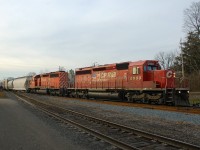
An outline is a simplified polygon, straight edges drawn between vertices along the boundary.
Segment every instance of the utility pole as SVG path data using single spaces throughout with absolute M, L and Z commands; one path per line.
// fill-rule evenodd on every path
M 98 65 L 97 62 L 94 62 L 92 66 L 94 67 Z
M 182 43 L 183 45 L 182 40 L 181 38 L 180 43 L 181 54 L 182 68 L 182 78 L 184 79 L 185 78 L 184 73 L 184 67 L 183 54 Z

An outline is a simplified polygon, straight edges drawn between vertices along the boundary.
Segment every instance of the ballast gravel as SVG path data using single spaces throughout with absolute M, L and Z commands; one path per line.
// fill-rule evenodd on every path
M 61 97 L 57 97 L 41 95 L 31 94 L 31 98 L 32 97 L 45 102 L 63 107 L 69 109 L 84 113 L 88 115 L 93 116 L 120 124 L 128 126 L 153 133 L 165 136 L 193 144 L 200 146 L 200 115 L 194 114 L 190 114 L 177 112 L 173 112 L 158 110 L 143 108 L 137 108 L 125 106 L 120 106 L 98 103 L 99 102 L 85 101 L 78 99 L 73 99 Z M 27 96 L 30 96 L 28 93 Z

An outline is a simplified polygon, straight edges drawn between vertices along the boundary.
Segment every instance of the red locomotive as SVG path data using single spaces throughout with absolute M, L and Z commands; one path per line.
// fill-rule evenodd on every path
M 184 105 L 189 105 L 189 94 L 188 82 L 184 80 L 180 80 L 176 78 L 173 70 L 162 70 L 158 62 L 154 60 L 144 60 L 146 61 L 128 62 L 118 63 L 112 64 L 108 64 L 99 66 L 80 68 L 75 70 L 75 81 L 73 85 L 69 84 L 69 80 L 66 72 L 57 72 L 35 76 L 32 80 L 31 85 L 29 91 L 33 91 L 46 90 L 47 93 L 52 94 L 57 94 L 64 95 L 72 97 L 89 98 L 109 98 L 120 99 L 124 101 L 137 101 L 145 103 L 157 103 L 161 104 Z
M 53 72 L 42 74 L 41 74 L 34 76 L 30 82 L 30 86 L 28 90 L 30 92 L 36 92 L 34 93 L 41 92 L 46 93 L 52 95 L 57 95 L 62 93 L 62 94 L 64 93 L 63 90 L 67 89 L 68 85 L 68 73 L 63 71 L 56 71 L 58 72 Z

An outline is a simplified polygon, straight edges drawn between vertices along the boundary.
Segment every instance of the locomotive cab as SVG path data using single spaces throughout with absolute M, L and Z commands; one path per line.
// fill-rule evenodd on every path
M 146 61 L 143 66 L 143 79 L 144 83 L 148 81 L 150 82 L 150 81 L 154 83 L 154 88 L 159 88 L 161 84 L 162 80 L 157 77 L 161 77 L 162 76 L 158 76 L 157 73 L 158 72 L 162 73 L 160 72 L 162 72 L 160 65 L 159 65 L 158 61 Z
M 175 77 L 175 72 L 172 70 L 161 70 L 161 68 L 157 61 L 147 61 L 143 66 L 144 70 L 143 71 L 144 84 L 146 80 L 147 81 L 152 81 L 154 84 L 154 88 L 153 86 L 152 90 L 155 89 L 158 93 L 160 92 L 162 99 L 163 103 L 166 103 L 176 105 L 185 105 L 185 106 L 189 105 L 188 96 L 188 88 L 189 86 L 187 81 L 188 80 Z
M 174 88 L 175 84 L 174 86 L 174 79 L 175 75 L 174 71 L 170 70 L 161 70 L 161 68 L 159 64 L 158 65 L 158 61 L 147 61 L 144 65 L 144 81 L 153 81 L 155 84 L 155 88 Z

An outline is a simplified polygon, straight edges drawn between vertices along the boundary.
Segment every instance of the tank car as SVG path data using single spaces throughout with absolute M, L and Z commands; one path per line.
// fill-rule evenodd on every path
M 189 105 L 189 90 L 188 81 L 184 80 L 180 80 L 180 78 L 176 78 L 174 70 L 162 70 L 157 60 L 143 60 L 145 61 L 128 62 L 109 64 L 99 66 L 80 68 L 76 69 L 75 82 L 75 90 L 71 89 L 68 89 L 67 92 L 69 96 L 73 96 L 85 98 L 117 98 L 126 101 L 149 103 L 167 104 L 174 105 Z

